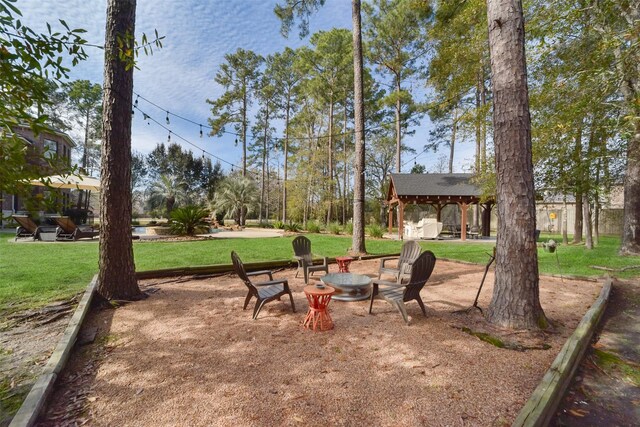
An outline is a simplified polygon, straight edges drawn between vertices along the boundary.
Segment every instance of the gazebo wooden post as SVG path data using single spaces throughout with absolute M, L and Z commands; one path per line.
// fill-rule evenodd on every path
M 437 222 L 441 222 L 441 215 L 443 206 L 439 203 L 437 203 L 435 204 L 436 212 L 436 218 Z
M 458 204 L 461 208 L 461 241 L 466 241 L 466 233 L 467 213 L 467 208 L 468 206 L 466 202 L 462 202 Z
M 389 203 L 388 208 L 388 232 L 391 233 L 392 233 L 393 221 L 393 212 L 394 208 L 391 203 Z

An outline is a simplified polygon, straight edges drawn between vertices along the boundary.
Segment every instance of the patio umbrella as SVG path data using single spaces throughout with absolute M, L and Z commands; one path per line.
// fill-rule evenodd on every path
M 65 176 L 61 175 L 54 175 L 52 176 L 44 177 L 40 180 L 31 180 L 29 184 L 39 186 L 47 186 L 55 188 L 67 189 L 71 189 L 100 191 L 100 179 L 82 175 L 78 176 L 72 175 Z

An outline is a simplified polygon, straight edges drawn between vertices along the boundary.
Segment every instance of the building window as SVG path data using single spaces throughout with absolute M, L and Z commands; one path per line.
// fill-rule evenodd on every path
M 44 142 L 44 147 L 45 151 L 44 154 L 45 158 L 52 158 L 57 156 L 58 150 L 58 146 L 56 141 L 45 139 Z

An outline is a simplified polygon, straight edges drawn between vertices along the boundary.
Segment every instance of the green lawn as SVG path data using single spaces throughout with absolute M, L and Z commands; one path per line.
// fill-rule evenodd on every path
M 98 242 L 36 243 L 14 243 L 10 233 L 0 233 L 0 319 L 4 314 L 27 307 L 40 305 L 56 299 L 66 298 L 84 289 L 97 270 Z M 292 258 L 291 237 L 280 238 L 246 239 L 224 239 L 184 242 L 134 242 L 136 271 L 230 263 L 229 252 L 236 250 L 245 262 L 273 260 L 286 260 Z M 619 238 L 604 237 L 596 249 L 587 252 L 582 245 L 572 246 L 559 246 L 557 252 L 558 256 L 539 250 L 540 273 L 589 276 L 600 276 L 604 273 L 589 267 L 595 265 L 617 268 L 640 264 L 639 257 L 617 257 Z M 443 241 L 423 241 L 423 248 L 432 250 L 437 257 L 461 260 L 485 264 L 494 244 L 472 241 L 466 244 Z M 317 255 L 333 257 L 345 254 L 351 243 L 351 237 L 309 234 L 313 249 Z M 370 254 L 398 253 L 402 242 L 394 241 L 369 239 L 366 247 Z M 632 270 L 618 276 L 625 277 L 640 276 L 640 270 Z M 541 242 L 550 237 L 542 235 Z

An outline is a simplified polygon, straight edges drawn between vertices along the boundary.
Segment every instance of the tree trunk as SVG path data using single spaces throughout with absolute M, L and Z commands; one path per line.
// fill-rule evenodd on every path
M 247 149 L 246 145 L 247 123 L 247 107 L 248 99 L 247 101 L 246 83 L 243 88 L 242 120 L 241 128 L 242 134 L 242 176 L 246 178 L 247 170 Z M 244 225 L 243 223 L 239 225 Z
M 531 137 L 525 52 L 524 19 L 520 0 L 487 0 L 493 98 L 494 102 L 494 134 L 497 182 L 498 227 L 496 250 L 496 266 L 494 292 L 487 314 L 488 321 L 501 327 L 523 329 L 538 329 L 547 327 L 547 321 L 539 301 L 539 285 L 537 251 L 534 233 L 536 228 Z
M 592 229 L 591 224 L 590 206 L 588 196 L 585 192 L 582 197 L 583 215 L 585 226 L 585 245 L 586 249 L 593 249 Z
M 289 131 L 290 109 L 290 97 L 287 97 L 286 113 L 285 120 L 285 130 L 284 153 L 284 160 L 282 200 L 282 222 L 286 224 L 287 216 L 287 189 L 288 167 Z
M 348 185 L 347 181 L 348 173 L 348 165 L 347 142 L 347 119 L 348 121 L 347 112 L 347 101 L 345 97 L 345 105 L 343 115 L 343 149 L 344 159 L 343 182 L 343 190 L 342 211 L 342 215 L 343 223 L 346 223 L 347 219 L 347 211 Z
M 334 176 L 333 153 L 333 112 L 334 108 L 333 95 L 331 95 L 330 100 L 329 106 L 328 139 L 328 176 L 329 179 L 328 184 L 328 205 L 326 217 L 326 223 L 328 224 L 332 221 L 332 216 L 334 193 Z
M 456 136 L 457 124 L 457 108 L 454 108 L 452 127 L 452 131 L 450 143 L 449 169 L 448 170 L 450 174 L 453 173 L 453 163 L 455 147 Z
M 362 49 L 360 0 L 352 0 L 353 43 L 354 75 L 354 103 L 355 153 L 354 184 L 353 195 L 354 199 L 353 216 L 353 227 L 352 246 L 351 251 L 355 254 L 366 254 L 365 240 L 364 217 L 365 187 L 365 165 L 364 106 L 363 75 L 363 58 Z
M 583 221 L 582 201 L 583 187 L 583 174 L 581 173 L 582 167 L 582 130 L 583 124 L 581 119 L 578 126 L 573 155 L 575 184 L 575 189 L 574 193 L 576 206 L 575 207 L 574 232 L 573 237 L 573 243 L 577 244 L 582 241 Z
M 476 117 L 475 130 L 476 135 L 475 170 L 475 174 L 479 177 L 481 170 L 481 139 L 482 135 L 480 111 L 481 103 L 481 85 L 483 84 L 482 80 L 481 71 L 478 71 L 477 76 L 475 96 Z M 473 214 L 473 225 L 478 230 L 480 218 L 480 208 L 478 204 L 475 204 Z
M 136 280 L 131 233 L 132 201 L 131 196 L 131 114 L 133 79 L 133 64 L 128 64 L 120 59 L 118 41 L 126 40 L 126 49 L 133 49 L 135 29 L 136 0 L 109 0 L 107 7 L 105 46 L 103 115 L 103 135 L 101 173 L 101 201 L 100 218 L 101 232 L 99 252 L 98 294 L 107 299 L 120 299 L 129 300 L 138 298 L 142 295 Z
M 563 197 L 562 219 L 562 231 L 563 245 L 567 245 L 569 243 L 568 238 L 568 225 L 567 214 L 568 210 L 567 207 L 566 194 L 564 194 Z
M 395 108 L 395 116 L 396 124 L 395 122 L 396 140 L 396 169 L 397 173 L 401 173 L 401 150 L 402 146 L 401 137 L 401 106 L 400 93 L 401 89 L 400 78 L 397 74 L 395 77 L 396 83 L 396 92 L 397 96 Z

